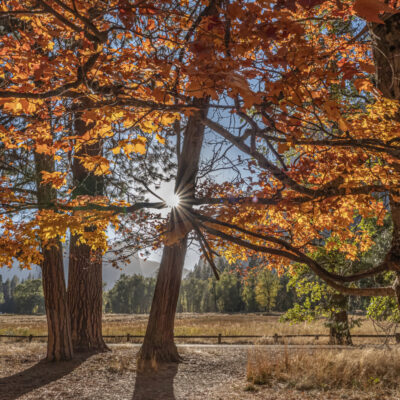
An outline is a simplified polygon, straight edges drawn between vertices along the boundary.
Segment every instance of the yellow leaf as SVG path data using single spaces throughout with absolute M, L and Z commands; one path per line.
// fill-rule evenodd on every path
M 111 136 L 113 133 L 110 125 L 105 125 L 101 127 L 96 129 L 96 132 L 99 137 L 103 137 L 102 138 Z
M 147 142 L 146 138 L 140 135 L 138 135 L 136 139 L 131 142 L 134 144 L 134 151 L 143 155 L 144 154 L 146 153 L 146 142 Z
M 134 151 L 143 155 L 144 154 L 146 153 L 146 148 L 145 143 L 141 142 L 137 142 L 139 143 L 136 143 L 134 149 L 135 149 Z
M 52 154 L 52 150 L 48 145 L 44 144 L 36 144 L 36 150 L 35 148 L 36 153 L 42 154 L 46 154 L 50 155 Z
M 158 134 L 156 134 L 156 139 L 157 139 L 159 143 L 164 144 L 165 142 L 165 138 L 164 138 Z
M 66 173 L 62 173 L 58 171 L 53 172 L 41 171 L 42 177 L 42 183 L 47 185 L 51 185 L 54 188 L 58 189 L 65 185 L 66 183 Z
M 129 154 L 135 151 L 135 146 L 133 144 L 129 143 L 127 143 L 123 148 L 125 153 L 128 154 Z
M 10 112 L 17 113 L 23 109 L 21 104 L 18 100 L 16 101 L 4 103 L 4 110 Z
M 4 105 L 4 110 L 7 111 L 14 113 L 24 112 L 25 113 L 34 113 L 36 110 L 36 106 L 33 102 L 26 99 L 15 99 L 14 101 L 10 102 L 5 102 Z

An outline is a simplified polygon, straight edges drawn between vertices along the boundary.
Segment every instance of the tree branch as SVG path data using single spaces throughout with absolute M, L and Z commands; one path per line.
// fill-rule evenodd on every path
M 254 244 L 234 236 L 225 233 L 208 226 L 202 225 L 209 233 L 223 239 L 237 244 L 241 246 L 255 251 L 283 257 L 293 261 L 308 265 L 312 271 L 334 289 L 344 294 L 359 296 L 395 296 L 395 290 L 391 287 L 359 288 L 351 288 L 340 284 L 331 278 L 319 264 L 306 256 L 304 257 L 300 257 L 287 251 Z

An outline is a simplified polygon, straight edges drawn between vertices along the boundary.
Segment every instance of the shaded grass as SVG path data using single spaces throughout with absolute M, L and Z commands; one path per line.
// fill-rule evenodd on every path
M 326 390 L 349 389 L 377 392 L 393 389 L 398 390 L 400 382 L 400 348 L 382 349 L 373 348 L 348 350 L 325 350 L 307 349 L 295 350 L 286 348 L 284 352 L 279 352 L 262 349 L 253 350 L 249 352 L 247 366 L 247 378 L 250 384 L 273 386 L 278 383 L 301 390 Z

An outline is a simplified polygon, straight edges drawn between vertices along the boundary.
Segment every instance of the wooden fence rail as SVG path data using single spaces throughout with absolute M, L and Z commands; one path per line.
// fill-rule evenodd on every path
M 261 335 L 224 335 L 220 334 L 216 335 L 176 335 L 175 339 L 217 339 L 217 343 L 221 344 L 223 338 L 228 339 L 253 339 L 258 338 L 269 339 L 273 339 L 276 345 L 280 339 L 291 338 L 313 338 L 317 340 L 321 337 L 329 337 L 329 334 L 296 334 L 278 335 L 276 332 L 273 336 L 269 335 L 265 336 Z M 396 343 L 400 344 L 400 333 L 390 335 L 376 334 L 355 334 L 350 336 L 354 338 L 395 338 Z M 129 334 L 123 335 L 102 335 L 106 339 L 124 339 L 129 342 L 133 339 L 143 339 L 145 335 L 133 335 Z M 28 339 L 29 342 L 36 338 L 40 338 L 42 339 L 47 338 L 47 335 L 0 335 L 0 338 L 5 338 Z

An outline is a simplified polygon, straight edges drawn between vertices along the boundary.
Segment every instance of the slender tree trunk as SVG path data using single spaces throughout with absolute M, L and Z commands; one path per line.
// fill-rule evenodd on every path
M 146 333 L 142 347 L 139 354 L 139 362 L 145 362 L 150 360 L 156 362 L 178 362 L 180 358 L 174 342 L 174 321 L 181 282 L 187 244 L 187 235 L 191 228 L 190 223 L 185 226 L 184 213 L 180 213 L 180 207 L 190 210 L 190 205 L 195 193 L 195 186 L 204 134 L 204 126 L 201 122 L 202 118 L 206 116 L 207 110 L 197 112 L 189 118 L 185 132 L 182 150 L 178 162 L 178 167 L 175 191 L 181 197 L 181 205 L 172 210 L 170 221 L 171 229 L 183 229 L 187 232 L 179 235 L 183 238 L 171 245 L 165 245 L 158 275 Z M 207 106 L 208 100 L 198 100 L 196 105 Z
M 58 361 L 71 359 L 73 355 L 70 325 L 70 320 L 64 274 L 62 247 L 59 239 L 54 239 L 49 243 L 42 243 L 42 250 L 43 260 L 41 265 L 44 296 L 46 311 L 48 330 L 47 359 L 50 361 Z M 49 185 L 41 185 L 41 171 L 54 172 L 54 161 L 53 157 L 48 155 L 35 153 L 35 160 L 38 204 L 44 204 L 52 202 L 56 199 L 56 191 Z
M 215 281 L 213 281 L 213 292 L 214 308 L 214 312 L 217 312 L 217 299 L 216 292 Z
M 79 237 L 72 235 L 70 243 L 68 281 L 68 299 L 71 316 L 71 328 L 74 351 L 81 352 L 99 352 L 108 350 L 102 336 L 102 256 L 100 252 L 92 252 L 89 246 L 79 243 Z M 97 176 L 86 170 L 79 160 L 75 157 L 72 169 L 73 177 L 73 197 L 84 195 L 93 196 L 103 195 L 104 189 L 104 182 L 102 176 Z M 93 156 L 102 155 L 102 145 L 100 141 L 94 144 L 82 145 L 76 156 L 88 155 Z M 77 136 L 82 136 L 89 128 L 81 118 L 81 113 L 76 113 L 74 126 Z

